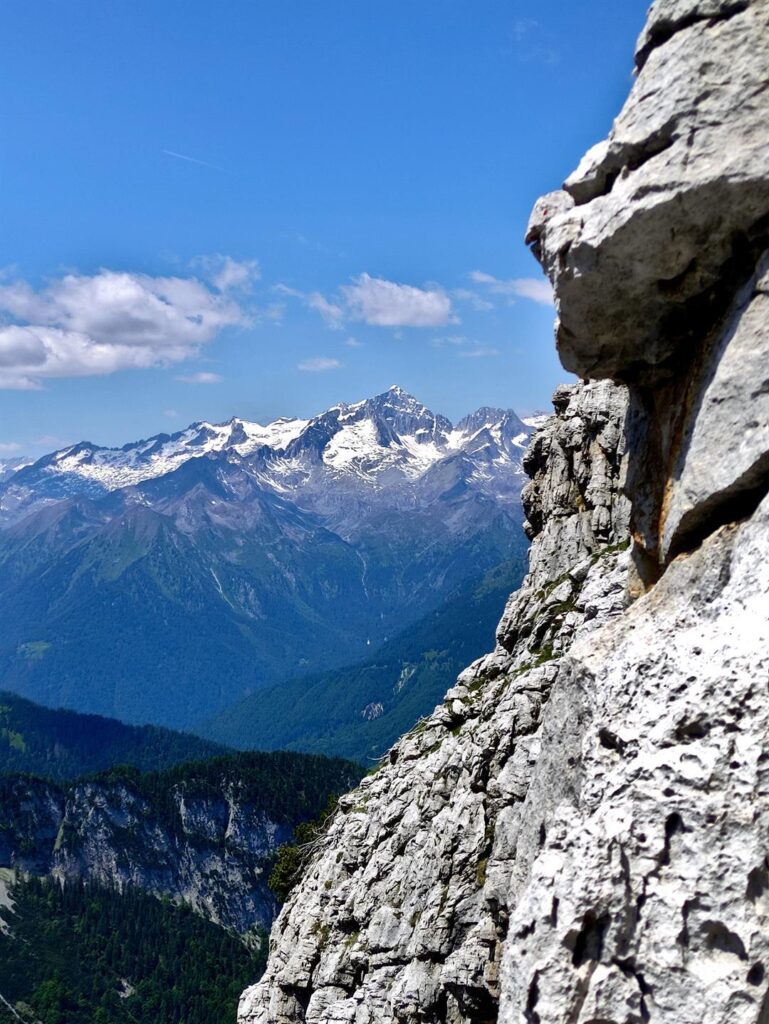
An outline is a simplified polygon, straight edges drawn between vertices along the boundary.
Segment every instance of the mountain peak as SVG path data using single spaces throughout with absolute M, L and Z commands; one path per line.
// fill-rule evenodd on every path
M 530 433 L 529 429 L 513 410 L 494 407 L 483 406 L 463 418 L 457 425 L 457 430 L 470 434 L 474 434 L 483 429 L 501 425 L 506 436 L 510 436 L 520 433 Z
M 453 426 L 446 417 L 433 412 L 415 397 L 397 385 L 393 385 L 385 392 L 357 404 L 354 408 L 373 418 L 382 421 L 399 436 L 415 436 L 419 442 L 450 432 Z
M 444 460 L 450 460 L 461 450 L 484 464 L 477 472 L 488 475 L 488 462 L 500 457 L 513 476 L 520 474 L 520 453 L 531 431 L 512 411 L 484 406 L 463 419 L 455 428 L 447 418 L 434 412 L 398 384 L 392 384 L 386 391 L 352 404 L 340 403 L 310 420 L 282 417 L 264 425 L 236 416 L 224 424 L 199 421 L 173 434 L 160 434 L 116 448 L 104 448 L 83 442 L 50 454 L 30 465 L 25 462 L 17 467 L 0 466 L 0 523 L 17 519 L 39 502 L 82 494 L 92 497 L 171 476 L 188 462 L 216 456 L 218 462 L 244 464 L 259 476 L 260 486 L 284 495 L 308 473 L 320 488 L 316 466 L 365 481 L 384 480 L 397 489 L 397 481 L 414 481 Z M 3 496 L 15 477 L 14 469 L 21 472 L 16 481 L 25 488 L 13 498 Z M 491 476 L 495 479 L 504 474 L 498 467 Z M 182 474 L 180 486 L 190 479 L 189 474 Z
M 416 397 L 397 385 L 392 385 L 386 391 L 367 400 L 369 402 L 388 402 L 394 405 L 412 407 L 427 408 Z

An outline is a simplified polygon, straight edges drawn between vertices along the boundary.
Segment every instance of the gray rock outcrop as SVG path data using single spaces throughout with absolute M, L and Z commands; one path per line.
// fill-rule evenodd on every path
M 626 407 L 625 390 L 607 382 L 560 388 L 555 397 L 557 412 L 527 451 L 526 465 L 533 478 L 523 496 L 529 531 L 535 537 L 529 575 L 504 612 L 497 649 L 464 672 L 438 709 L 393 747 L 382 766 L 344 799 L 302 884 L 289 899 L 279 921 L 267 978 L 242 998 L 241 1021 L 331 1021 L 368 1022 L 488 1019 L 500 995 L 499 974 L 510 906 L 508 895 L 523 867 L 517 846 L 539 841 L 540 821 L 522 813 L 539 751 L 542 713 L 563 665 L 561 656 L 577 636 L 591 633 L 623 608 L 627 563 L 628 504 L 618 491 L 627 465 L 622 428 Z
M 636 83 L 607 141 L 594 148 L 560 191 L 536 205 L 527 238 L 555 285 L 561 358 L 587 382 L 555 392 L 555 415 L 529 445 L 524 503 L 532 544 L 529 575 L 504 612 L 495 651 L 464 672 L 441 706 L 392 749 L 384 764 L 344 801 L 274 927 L 266 976 L 241 999 L 240 1024 L 491 1024 L 767 1024 L 769 1013 L 769 328 L 766 309 L 769 236 L 769 4 L 764 0 L 657 0 L 638 44 Z
M 267 886 L 267 878 L 277 847 L 290 839 L 293 830 L 288 822 L 274 820 L 234 785 L 200 787 L 179 785 L 169 787 L 162 808 L 129 780 L 106 779 L 78 782 L 66 788 L 28 776 L 6 776 L 0 789 L 0 865 L 39 875 L 49 875 L 64 880 L 87 879 L 121 891 L 133 889 L 186 904 L 207 919 L 259 942 L 259 932 L 270 927 L 276 911 L 275 899 Z

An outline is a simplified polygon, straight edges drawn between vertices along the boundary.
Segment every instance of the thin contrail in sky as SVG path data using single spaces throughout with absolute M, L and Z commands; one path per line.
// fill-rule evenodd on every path
M 223 168 L 205 161 L 173 151 L 172 151 L 163 148 L 162 153 L 171 157 L 203 166 L 223 172 Z

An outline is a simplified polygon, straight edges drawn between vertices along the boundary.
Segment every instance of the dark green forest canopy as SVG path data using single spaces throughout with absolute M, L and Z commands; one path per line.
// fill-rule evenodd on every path
M 141 773 L 131 766 L 116 766 L 90 778 L 103 784 L 125 783 L 145 798 L 162 818 L 173 811 L 172 795 L 175 790 L 198 795 L 216 795 L 228 790 L 241 801 L 259 807 L 275 822 L 295 825 L 317 814 L 332 793 L 339 794 L 354 786 L 363 774 L 361 766 L 343 759 L 281 751 L 273 752 L 239 752 L 204 761 L 178 765 L 161 772 Z
M 35 802 L 42 807 L 55 803 L 63 810 L 68 793 L 76 787 L 92 783 L 103 792 L 124 786 L 147 802 L 147 817 L 173 832 L 182 832 L 177 795 L 215 798 L 227 794 L 262 811 L 271 821 L 293 827 L 318 815 L 332 794 L 338 795 L 353 787 L 363 774 L 361 766 L 341 759 L 287 752 L 242 752 L 205 761 L 179 765 L 162 772 L 141 773 L 133 766 L 120 766 L 64 784 L 56 784 L 28 774 L 0 774 L 0 837 L 4 831 L 14 833 L 24 842 L 27 828 L 33 829 L 35 822 L 28 812 Z
M 130 764 L 143 771 L 161 770 L 185 761 L 196 761 L 226 753 L 227 747 L 189 734 L 155 726 L 130 726 L 114 719 L 62 709 L 47 708 L 8 691 L 0 691 L 0 772 L 27 772 L 60 781 L 103 770 L 114 764 Z
M 252 952 L 235 936 L 195 915 L 191 910 L 135 892 L 118 894 L 89 883 L 66 883 L 31 878 L 11 887 L 12 910 L 0 908 L 8 933 L 0 933 L 0 992 L 23 1020 L 52 1024 L 232 1024 L 242 989 L 257 980 L 263 971 L 266 941 L 259 952 Z M 0 1004 L 0 1022 L 19 1020 Z

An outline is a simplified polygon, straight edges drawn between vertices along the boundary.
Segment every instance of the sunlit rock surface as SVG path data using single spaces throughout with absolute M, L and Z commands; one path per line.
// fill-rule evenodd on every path
M 419 1022 L 531 1024 L 765 1024 L 769 1019 L 769 496 L 767 262 L 769 243 L 769 5 L 763 0 L 659 0 L 638 43 L 636 83 L 608 139 L 591 150 L 561 192 L 542 197 L 532 215 L 527 239 L 555 284 L 559 348 L 565 366 L 594 381 L 555 392 L 555 414 L 529 447 L 524 505 L 533 542 L 529 576 L 506 608 L 495 651 L 468 669 L 432 715 L 394 747 L 384 765 L 345 800 L 274 928 L 267 974 L 241 998 L 240 1024 L 415 1024 Z

